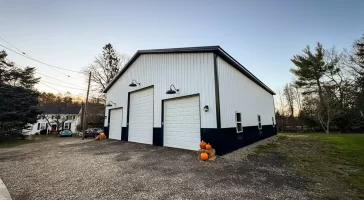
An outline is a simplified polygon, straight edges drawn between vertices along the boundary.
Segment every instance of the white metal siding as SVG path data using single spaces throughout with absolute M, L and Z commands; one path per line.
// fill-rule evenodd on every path
M 164 133 L 163 131 L 164 139 L 164 146 L 186 149 L 193 150 L 199 149 L 200 137 L 200 120 L 199 97 L 194 95 L 193 97 L 189 97 L 172 100 L 165 101 L 164 106 Z
M 130 105 L 129 122 L 129 126 L 128 141 L 143 143 L 148 144 L 153 144 L 153 88 L 143 89 L 144 90 L 134 92 L 130 94 Z
M 116 103 L 116 107 L 124 107 L 123 117 L 126 119 L 127 115 L 127 108 L 128 92 L 148 86 L 154 85 L 154 127 L 161 127 L 161 100 L 170 98 L 195 94 L 200 94 L 200 111 L 205 105 L 209 105 L 210 111 L 201 113 L 201 128 L 216 128 L 216 117 L 214 79 L 214 68 L 213 53 L 177 53 L 175 54 L 144 54 L 139 56 L 130 67 L 114 84 L 107 92 L 107 102 L 111 100 Z M 169 88 L 172 83 L 180 90 L 179 94 L 172 94 L 167 95 L 166 92 Z M 141 86 L 135 87 L 128 87 L 134 78 L 141 83 Z M 123 127 L 126 127 L 126 120 L 123 119 Z M 107 107 L 105 113 L 107 116 L 109 107 Z M 107 126 L 107 118 L 104 125 Z
M 221 128 L 235 127 L 235 112 L 241 112 L 242 126 L 258 126 L 257 114 L 261 115 L 261 119 L 262 125 L 268 125 L 272 124 L 272 118 L 274 114 L 273 95 L 269 93 L 229 64 L 219 57 L 217 61 L 218 67 L 219 90 L 220 100 Z
M 118 108 L 120 109 L 112 109 L 111 112 L 110 124 L 109 133 L 109 137 L 110 139 L 114 139 L 121 140 L 122 128 L 122 116 L 123 112 L 122 108 Z

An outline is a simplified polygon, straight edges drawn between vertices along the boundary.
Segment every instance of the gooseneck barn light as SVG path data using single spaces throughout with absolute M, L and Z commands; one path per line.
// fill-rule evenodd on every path
M 132 83 L 128 85 L 131 87 L 136 87 L 136 86 L 141 84 L 139 83 L 138 83 L 135 79 L 131 81 L 133 82 Z
M 175 93 L 179 92 L 179 90 L 178 88 L 177 90 L 173 84 L 169 87 L 171 88 L 165 93 L 168 94 L 177 94 Z M 173 90 L 172 88 L 173 86 Z
M 113 103 L 115 107 L 116 105 L 116 103 L 115 103 L 110 100 L 106 106 L 109 107 L 113 106 L 112 105 Z

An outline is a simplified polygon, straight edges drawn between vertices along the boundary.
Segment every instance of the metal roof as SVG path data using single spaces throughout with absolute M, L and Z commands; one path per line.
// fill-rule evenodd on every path
M 203 46 L 201 47 L 192 47 L 178 48 L 158 49 L 142 50 L 138 50 L 128 62 L 107 86 L 103 92 L 106 93 L 112 86 L 126 71 L 139 56 L 143 54 L 155 54 L 178 53 L 204 53 L 208 52 L 215 53 L 220 56 L 220 57 L 246 76 L 264 89 L 268 92 L 273 95 L 275 95 L 275 93 L 267 86 L 256 77 L 248 70 L 242 65 L 232 57 L 219 46 Z

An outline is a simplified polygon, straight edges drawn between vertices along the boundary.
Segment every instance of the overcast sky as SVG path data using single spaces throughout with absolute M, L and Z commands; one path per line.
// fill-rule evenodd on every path
M 47 63 L 69 69 L 78 71 L 93 61 L 94 57 L 102 52 L 102 47 L 107 43 L 111 43 L 118 52 L 127 54 L 131 56 L 139 49 L 146 49 L 201 46 L 219 45 L 267 85 L 275 91 L 294 78 L 288 70 L 294 66 L 289 59 L 294 55 L 300 53 L 307 44 L 313 46 L 319 41 L 327 48 L 334 46 L 338 48 L 349 48 L 355 39 L 359 38 L 364 32 L 364 0 L 306 0 L 302 1 L 282 0 L 221 1 L 207 0 L 182 0 L 109 1 L 66 1 L 38 1 L 0 0 L 0 36 L 32 57 Z M 20 65 L 36 67 L 39 72 L 72 84 L 65 84 L 56 80 L 57 84 L 81 89 L 85 88 L 85 77 L 78 73 L 62 71 L 37 63 L 7 50 L 9 59 Z M 69 91 L 76 95 L 85 92 L 81 90 L 73 89 L 50 84 L 53 79 L 42 76 L 43 83 L 53 86 L 56 90 L 40 84 L 36 87 L 42 91 L 47 91 L 56 93 Z M 0 39 L 0 44 L 11 48 L 11 46 Z

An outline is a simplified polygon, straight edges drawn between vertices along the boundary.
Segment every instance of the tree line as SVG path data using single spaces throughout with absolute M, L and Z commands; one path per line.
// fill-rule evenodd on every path
M 279 131 L 323 131 L 327 133 L 331 131 L 344 132 L 364 130 L 364 33 L 362 37 L 354 41 L 351 49 L 338 50 L 334 48 L 325 49 L 322 44 L 318 43 L 314 50 L 308 46 L 304 49 L 302 54 L 294 55 L 291 61 L 296 66 L 289 71 L 295 76 L 295 80 L 286 84 L 282 90 L 278 91 L 275 101 L 276 107 L 276 118 Z

